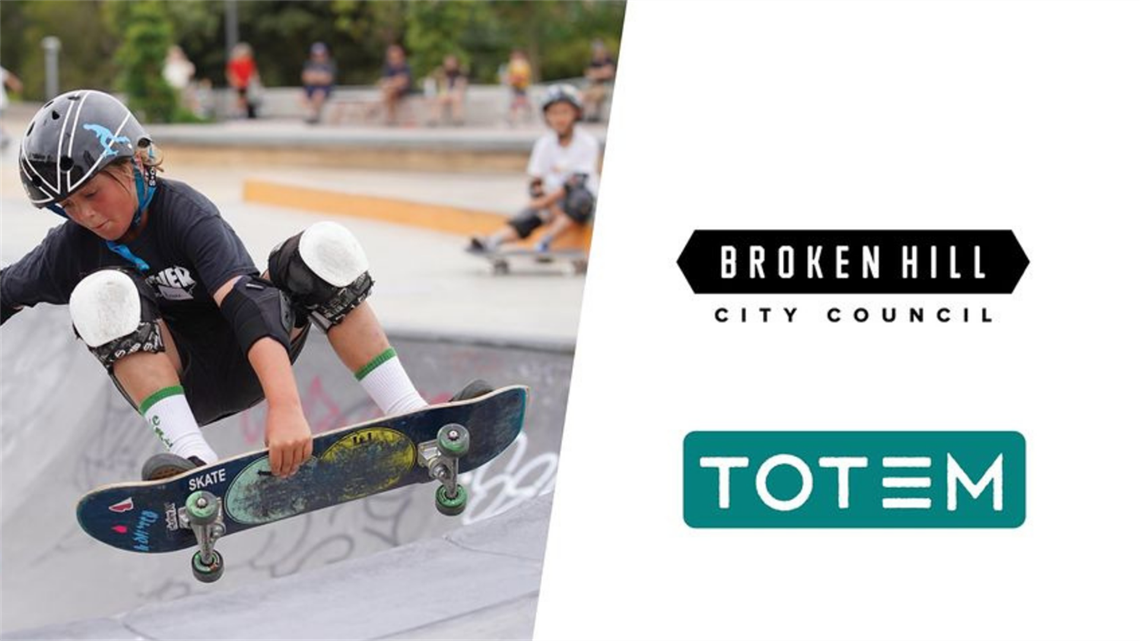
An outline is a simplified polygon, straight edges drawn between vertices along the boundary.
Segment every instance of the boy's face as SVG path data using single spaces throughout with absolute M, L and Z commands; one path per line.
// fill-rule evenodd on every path
M 546 108 L 545 115 L 548 124 L 555 132 L 561 136 L 567 135 L 571 132 L 578 115 L 577 109 L 573 106 L 565 102 L 557 102 Z
M 128 191 L 121 182 L 109 174 L 118 168 L 99 172 L 60 204 L 70 219 L 105 240 L 116 240 L 126 234 L 133 218 L 136 206 L 136 197 L 133 191 Z

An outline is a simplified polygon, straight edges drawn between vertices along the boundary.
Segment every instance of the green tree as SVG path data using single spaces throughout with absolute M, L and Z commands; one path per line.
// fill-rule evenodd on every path
M 122 3 L 124 10 L 124 40 L 114 59 L 122 70 L 120 82 L 122 90 L 127 94 L 130 107 L 143 122 L 170 122 L 174 119 L 179 102 L 174 89 L 168 85 L 162 74 L 166 54 L 173 41 L 173 28 L 161 3 L 154 0 Z
M 0 51 L 4 57 L 4 66 L 20 76 L 25 85 L 24 98 L 37 101 L 51 98 L 46 96 L 43 39 L 48 36 L 55 36 L 61 41 L 59 87 L 61 91 L 79 88 L 113 89 L 116 69 L 113 57 L 117 44 L 115 36 L 104 28 L 100 16 L 100 3 L 93 0 L 68 0 L 56 2 L 31 1 L 11 2 L 5 0 L 0 8 L 0 28 L 2 32 Z
M 251 0 L 237 3 L 240 38 L 252 45 L 263 81 L 269 86 L 296 86 L 311 42 L 327 42 L 339 67 L 338 85 L 372 84 L 378 78 L 388 44 L 398 43 L 406 46 L 413 71 L 419 79 L 439 65 L 445 54 L 456 53 L 469 69 L 474 82 L 497 82 L 497 71 L 515 47 L 528 52 L 537 80 L 578 77 L 588 62 L 590 41 L 601 37 L 616 54 L 626 7 L 623 2 L 522 2 L 515 0 L 480 2 L 337 0 Z M 150 38 L 135 16 L 141 11 L 171 29 L 168 40 L 180 44 L 197 69 L 197 77 L 225 86 L 225 3 L 221 0 L 145 1 L 146 9 L 133 6 L 140 3 L 106 0 L 3 0 L 0 4 L 0 54 L 5 66 L 25 80 L 25 96 L 41 98 L 44 90 L 43 54 L 40 41 L 50 34 L 62 40 L 60 82 L 63 89 L 87 87 L 109 90 L 119 88 L 125 60 L 144 67 L 142 54 L 122 51 Z M 151 62 L 161 66 L 165 51 Z
M 408 7 L 405 41 L 412 55 L 410 61 L 414 78 L 423 78 L 441 64 L 445 55 L 454 54 L 463 65 L 469 62 L 461 44 L 465 32 L 478 5 L 474 0 L 414 0 Z
M 610 53 L 616 57 L 624 15 L 624 4 L 607 2 L 588 3 L 576 2 L 547 3 L 557 5 L 549 8 L 556 11 L 540 30 L 540 37 L 544 43 L 542 65 L 543 77 L 549 79 L 568 78 L 581 76 L 590 59 L 592 42 L 597 39 L 605 43 Z
M 555 44 L 543 38 L 543 32 L 555 19 L 555 15 L 558 10 L 558 3 L 542 2 L 529 2 L 514 0 L 494 4 L 496 15 L 503 26 L 502 31 L 509 39 L 504 45 L 504 61 L 511 50 L 520 49 L 526 53 L 533 71 L 533 78 L 536 82 L 544 77 L 542 66 L 542 44 Z

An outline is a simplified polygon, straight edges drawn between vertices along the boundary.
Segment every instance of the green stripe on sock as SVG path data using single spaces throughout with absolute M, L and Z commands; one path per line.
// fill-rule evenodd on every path
M 148 397 L 140 404 L 139 411 L 140 415 L 145 415 L 148 410 L 155 404 L 164 399 L 172 396 L 185 394 L 184 389 L 181 385 L 176 385 L 170 387 L 164 388 L 157 391 Z
M 396 356 L 396 352 L 394 348 L 390 347 L 373 359 L 355 373 L 354 375 L 357 380 L 362 380 L 370 373 L 384 363 Z

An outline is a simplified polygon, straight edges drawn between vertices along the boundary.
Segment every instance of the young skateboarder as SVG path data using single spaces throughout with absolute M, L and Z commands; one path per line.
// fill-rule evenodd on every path
M 281 243 L 268 257 L 268 271 L 259 272 L 241 240 L 209 199 L 185 183 L 157 177 L 163 160 L 152 139 L 128 109 L 114 97 L 98 91 L 76 89 L 47 102 L 33 118 L 21 142 L 18 168 L 30 202 L 64 217 L 65 222 L 49 231 L 39 246 L 0 272 L 0 322 L 37 303 L 67 304 L 76 332 L 169 450 L 145 462 L 143 479 L 164 478 L 218 460 L 199 428 L 264 401 L 268 402 L 265 439 L 274 475 L 292 476 L 312 453 L 312 433 L 302 409 L 291 367 L 304 345 L 312 323 L 325 331 L 335 351 L 384 414 L 404 413 L 428 405 L 414 387 L 366 299 L 373 285 L 363 248 L 344 226 L 320 222 Z M 455 399 L 474 397 L 491 390 L 487 384 L 476 380 Z
M 473 253 L 493 252 L 503 244 L 527 238 L 539 227 L 548 223 L 549 228 L 535 248 L 541 252 L 548 250 L 552 241 L 575 225 L 585 225 L 593 215 L 599 179 L 598 163 L 600 146 L 596 138 L 575 125 L 582 118 L 582 102 L 576 89 L 570 85 L 560 84 L 549 87 L 542 103 L 544 117 L 550 130 L 535 143 L 528 166 L 530 202 L 526 208 L 508 222 L 506 226 L 486 237 L 473 237 L 467 250 Z

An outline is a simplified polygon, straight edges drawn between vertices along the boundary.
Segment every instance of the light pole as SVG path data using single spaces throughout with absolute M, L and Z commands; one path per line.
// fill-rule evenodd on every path
M 45 100 L 49 100 L 59 94 L 58 54 L 61 48 L 61 42 L 56 36 L 47 36 L 41 40 L 41 45 L 44 50 L 45 62 Z
M 225 19 L 226 48 L 227 57 L 239 41 L 238 21 L 236 0 L 227 0 L 225 6 Z

